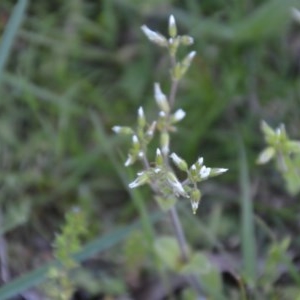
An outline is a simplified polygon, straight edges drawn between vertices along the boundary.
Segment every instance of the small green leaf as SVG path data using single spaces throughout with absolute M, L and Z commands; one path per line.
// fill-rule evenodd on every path
M 261 129 L 263 132 L 266 138 L 266 139 L 271 137 L 275 135 L 275 131 L 264 121 L 262 121 L 261 124 Z
M 263 275 L 261 279 L 261 282 L 265 288 L 272 288 L 272 283 L 276 281 L 280 275 L 278 271 L 281 264 L 285 263 L 285 259 L 288 257 L 287 254 L 287 250 L 290 244 L 290 238 L 288 237 L 279 242 L 276 242 L 271 245 L 268 251 Z
M 183 267 L 181 271 L 186 274 L 190 274 L 192 273 L 199 276 L 199 280 L 203 286 L 206 291 L 210 294 L 214 296 L 220 295 L 222 290 L 222 281 L 221 276 L 219 271 L 210 261 L 208 257 L 204 254 L 200 252 L 195 252 L 192 256 L 188 264 Z
M 300 153 L 300 141 L 290 140 L 285 143 L 286 150 L 290 153 Z
M 167 236 L 166 236 L 156 239 L 154 246 L 155 251 L 162 264 L 164 265 L 169 269 L 173 271 L 176 271 L 180 265 L 180 251 L 177 240 L 175 238 Z
M 300 186 L 299 175 L 292 171 L 288 171 L 283 173 L 284 181 L 285 179 L 286 188 L 289 193 L 290 194 L 294 196 L 300 191 Z

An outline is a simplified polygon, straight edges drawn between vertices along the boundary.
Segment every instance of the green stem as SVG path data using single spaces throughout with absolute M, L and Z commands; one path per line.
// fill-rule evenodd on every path
M 175 205 L 170 208 L 168 213 L 171 220 L 174 231 L 175 236 L 177 240 L 180 250 L 181 254 L 181 258 L 184 263 L 189 263 L 189 253 L 186 239 L 181 222 L 179 218 L 176 206 Z M 172 84 L 170 90 L 169 98 L 170 110 L 174 107 L 179 80 L 172 78 Z M 195 275 L 196 274 L 192 274 L 186 277 L 190 285 L 195 291 L 199 296 L 202 295 L 202 290 L 199 281 Z M 171 66 L 173 69 L 176 65 L 176 57 L 171 55 Z M 169 167 L 168 159 L 166 157 L 166 163 Z
M 168 212 L 169 215 L 172 223 L 177 240 L 181 251 L 181 256 L 183 261 L 186 262 L 188 261 L 188 251 L 186 239 L 184 234 L 182 226 L 178 216 L 177 210 L 175 204 Z

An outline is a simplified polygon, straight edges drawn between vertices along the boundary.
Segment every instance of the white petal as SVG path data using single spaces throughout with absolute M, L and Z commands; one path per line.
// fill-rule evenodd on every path
M 178 164 L 182 161 L 177 154 L 173 152 L 170 156 L 170 158 L 175 162 L 173 163 Z
M 185 116 L 186 114 L 184 110 L 180 109 L 178 109 L 174 114 L 174 118 L 176 122 L 177 120 L 177 122 L 182 120 Z
M 203 157 L 199 157 L 201 158 L 198 158 L 198 164 L 201 165 L 202 165 L 204 160 Z
M 224 168 L 218 168 L 220 169 L 215 169 L 215 174 L 221 174 L 228 171 L 228 169 Z
M 115 133 L 119 133 L 120 132 L 122 127 L 120 126 L 116 126 L 112 127 L 112 129 Z
M 139 107 L 138 111 L 138 115 L 140 118 L 144 118 L 144 112 L 142 107 Z

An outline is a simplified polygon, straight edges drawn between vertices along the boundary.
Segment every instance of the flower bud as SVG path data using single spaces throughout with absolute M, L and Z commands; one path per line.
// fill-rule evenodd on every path
M 181 64 L 181 78 L 184 75 L 190 66 L 191 63 L 193 59 L 196 54 L 196 51 L 193 51 L 189 53 L 183 60 Z
M 138 151 L 140 149 L 140 145 L 137 135 L 133 135 L 132 137 L 133 149 Z
M 194 43 L 194 39 L 192 37 L 185 35 L 181 36 L 180 37 L 180 43 L 183 45 L 188 46 L 193 44 Z
M 112 126 L 112 129 L 115 133 L 120 134 L 129 135 L 133 134 L 133 130 L 129 127 L 118 126 L 114 126 L 113 128 Z
M 190 177 L 191 177 L 190 179 L 194 182 L 198 181 L 199 180 L 199 176 L 197 168 L 195 164 L 193 164 L 190 168 Z
M 163 47 L 167 47 L 168 45 L 167 39 L 164 36 L 157 32 L 153 31 L 150 29 L 145 25 L 144 25 L 140 27 L 149 40 L 158 45 Z
M 203 157 L 199 157 L 196 163 L 196 167 L 200 170 L 200 169 L 202 166 L 204 161 Z
M 161 90 L 160 85 L 159 83 L 155 83 L 154 86 L 154 95 L 156 102 L 158 106 L 163 112 L 168 113 L 170 110 L 169 104 L 166 96 Z
M 143 109 L 142 107 L 139 107 L 138 112 L 138 124 L 139 128 L 143 129 L 146 124 L 146 121 Z
M 132 189 L 142 185 L 148 182 L 149 180 L 149 176 L 147 172 L 140 172 L 139 174 L 138 172 L 138 177 L 132 182 L 129 184 L 129 188 L 131 188 Z
M 156 123 L 157 125 L 156 121 L 153 121 L 152 123 L 148 128 L 146 132 L 146 136 L 149 141 L 151 140 L 154 134 L 155 128 L 156 130 Z
M 193 214 L 195 214 L 198 208 L 201 197 L 201 194 L 200 190 L 197 189 L 193 189 L 190 194 L 190 198 Z
M 163 165 L 163 158 L 161 152 L 159 148 L 157 148 L 156 153 L 156 166 L 160 167 L 161 166 Z
M 163 155 L 167 156 L 169 152 L 169 134 L 167 132 L 163 132 L 162 134 L 161 132 L 161 140 L 160 138 L 161 147 Z
M 176 166 L 181 170 L 186 172 L 188 170 L 188 166 L 186 162 L 175 153 L 173 152 L 170 156 L 170 157 L 173 161 Z
M 228 169 L 226 168 L 215 168 L 211 170 L 211 173 L 214 175 L 219 175 L 228 171 Z
M 169 20 L 169 25 L 168 29 L 170 37 L 174 38 L 177 34 L 177 28 L 174 16 L 172 15 L 170 15 Z
M 189 196 L 185 191 L 182 185 L 176 177 L 172 172 L 169 172 L 166 174 L 168 183 L 169 183 L 173 190 L 176 195 L 180 195 L 184 197 L 189 198 Z
M 128 154 L 128 157 L 125 163 L 124 164 L 125 167 L 127 167 L 131 165 L 136 161 L 136 157 L 131 154 Z

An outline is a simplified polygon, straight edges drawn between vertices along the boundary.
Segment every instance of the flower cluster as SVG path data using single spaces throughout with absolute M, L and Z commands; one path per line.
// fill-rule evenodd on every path
M 300 141 L 295 140 L 291 140 L 286 133 L 285 126 L 282 124 L 277 128 L 275 130 L 270 127 L 264 120 L 261 124 L 261 129 L 264 135 L 267 146 L 259 155 L 257 161 L 258 164 L 264 164 L 268 163 L 271 159 L 275 159 L 278 170 L 282 173 L 286 183 L 288 191 L 292 194 L 297 194 L 300 190 Z
M 188 69 L 196 53 L 194 50 L 189 53 L 180 61 L 177 61 L 176 56 L 179 45 L 187 46 L 193 44 L 193 38 L 185 35 L 181 36 L 177 34 L 177 28 L 174 17 L 170 15 L 169 22 L 169 39 L 161 34 L 150 29 L 145 24 L 141 28 L 148 39 L 159 46 L 167 48 L 171 59 L 171 78 L 172 84 L 169 96 L 164 93 L 159 83 L 154 83 L 154 96 L 158 109 L 158 115 L 157 120 L 148 123 L 142 107 L 138 108 L 137 121 L 137 125 L 135 129 L 128 127 L 114 126 L 112 130 L 119 134 L 131 135 L 132 143 L 125 166 L 129 166 L 138 161 L 142 162 L 143 170 L 137 173 L 136 179 L 128 185 L 132 189 L 146 184 L 150 185 L 155 193 L 155 198 L 159 204 L 163 209 L 168 209 L 175 204 L 178 198 L 186 198 L 190 200 L 193 212 L 196 213 L 201 197 L 201 192 L 196 184 L 213 176 L 219 175 L 227 171 L 227 169 L 221 168 L 210 168 L 205 166 L 202 157 L 189 167 L 186 161 L 179 156 L 174 152 L 170 154 L 170 133 L 176 131 L 176 125 L 185 117 L 186 113 L 180 108 L 174 111 L 173 108 L 175 100 L 175 95 L 178 83 Z M 150 163 L 148 159 L 147 152 L 148 145 L 152 140 L 156 132 L 159 135 L 160 145 L 157 149 L 154 161 Z M 170 159 L 179 171 L 177 172 L 184 172 L 186 176 L 185 180 L 180 181 L 171 166 Z

